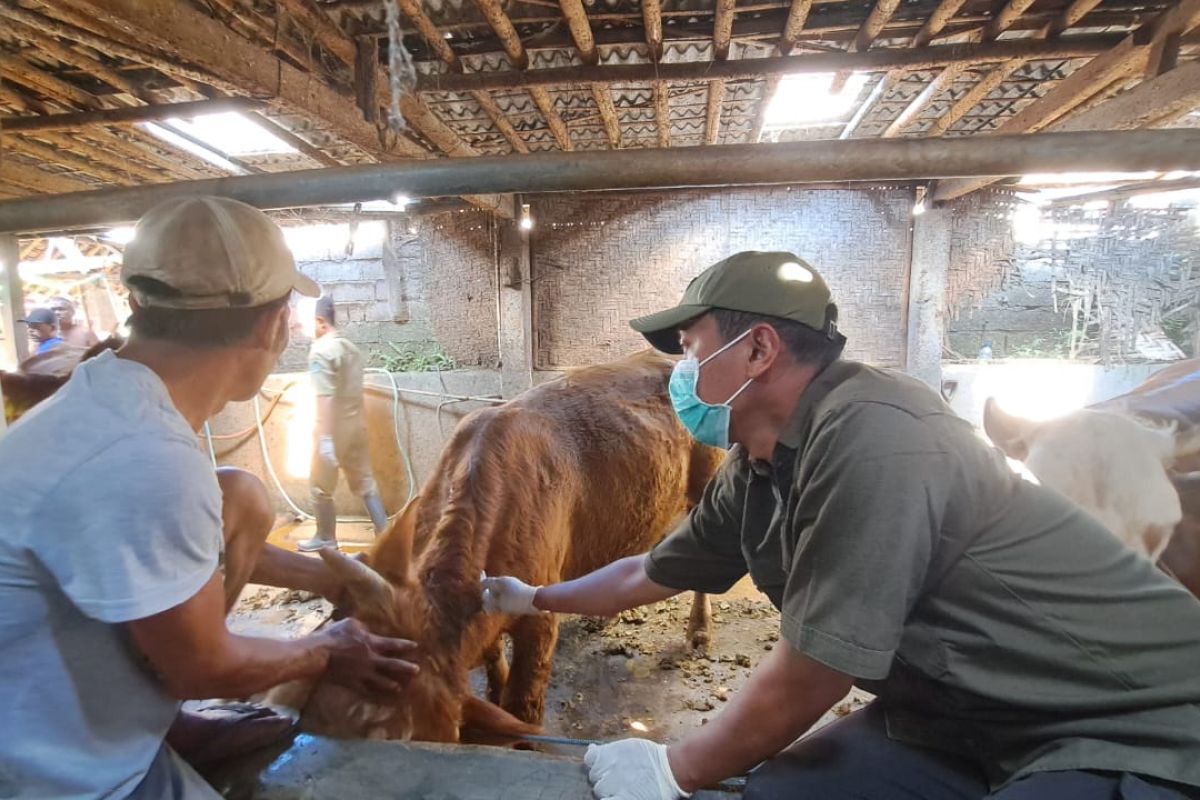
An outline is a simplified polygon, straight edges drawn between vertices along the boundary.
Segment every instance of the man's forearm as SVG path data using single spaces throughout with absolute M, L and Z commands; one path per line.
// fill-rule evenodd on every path
M 335 603 L 339 601 L 340 583 L 323 560 L 298 554 L 266 543 L 256 562 L 250 577 L 250 582 L 276 587 L 313 592 Z
M 727 778 L 742 774 L 781 751 L 805 732 L 851 688 L 853 679 L 814 662 L 782 643 L 756 670 L 749 681 L 715 720 L 669 749 L 668 758 L 676 780 L 685 791 L 694 791 Z
M 203 699 L 211 697 L 246 697 L 288 681 L 318 677 L 324 671 L 329 659 L 329 650 L 321 634 L 310 636 L 295 640 L 284 640 L 237 636 L 230 633 L 224 651 L 201 666 L 186 681 L 172 680 L 170 676 L 163 676 L 169 691 L 180 699 Z
M 644 571 L 644 555 L 625 558 L 572 581 L 546 586 L 539 589 L 534 600 L 535 607 L 544 611 L 595 616 L 612 616 L 624 610 L 660 601 L 678 594 L 679 590 L 669 588 L 653 582 Z

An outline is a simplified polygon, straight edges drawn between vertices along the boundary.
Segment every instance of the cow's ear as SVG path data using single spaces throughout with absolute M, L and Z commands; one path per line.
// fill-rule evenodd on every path
M 412 583 L 414 574 L 413 564 L 417 517 L 419 512 L 421 498 L 418 493 L 391 522 L 367 555 L 367 562 L 390 581 L 397 585 Z
M 468 694 L 463 703 L 460 730 L 460 742 L 474 744 L 504 745 L 513 743 L 528 735 L 537 735 L 543 733 L 540 726 L 522 721 L 493 703 Z
M 1030 444 L 1038 427 L 1038 423 L 1011 415 L 1000 409 L 994 398 L 988 397 L 985 403 L 983 418 L 984 430 L 990 440 L 1010 458 L 1023 461 L 1028 455 Z
M 395 608 L 393 588 L 384 577 L 362 561 L 347 556 L 333 548 L 321 548 L 318 552 L 333 573 L 344 582 L 346 596 L 341 601 L 345 611 L 369 624 L 375 621 L 387 622 L 391 621 Z

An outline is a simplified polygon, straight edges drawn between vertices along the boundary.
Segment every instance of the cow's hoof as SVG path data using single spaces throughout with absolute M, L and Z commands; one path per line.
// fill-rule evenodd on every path
M 691 647 L 694 651 L 700 654 L 707 654 L 710 646 L 710 636 L 708 631 L 700 630 L 691 632 L 689 639 Z

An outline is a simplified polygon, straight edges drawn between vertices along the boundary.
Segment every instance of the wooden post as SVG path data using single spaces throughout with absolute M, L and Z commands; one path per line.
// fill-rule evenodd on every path
M 28 356 L 28 347 L 25 324 L 16 321 L 24 315 L 24 302 L 22 285 L 18 270 L 20 257 L 16 236 L 0 235 L 0 325 L 3 329 L 3 347 L 1 367 L 8 370 L 14 369 Z
M 498 305 L 499 351 L 501 363 L 501 395 L 508 399 L 531 387 L 534 357 L 533 348 L 530 238 L 533 231 L 521 229 L 521 220 L 526 217 L 522 212 L 522 198 L 518 195 L 513 198 L 513 218 L 508 220 L 497 218 L 495 223 L 501 226 L 498 278 L 499 301 Z
M 941 364 L 945 323 L 945 299 L 950 257 L 952 212 L 945 208 L 931 208 L 923 214 L 914 217 L 907 313 L 907 339 L 906 372 L 928 384 L 940 393 L 942 376 Z

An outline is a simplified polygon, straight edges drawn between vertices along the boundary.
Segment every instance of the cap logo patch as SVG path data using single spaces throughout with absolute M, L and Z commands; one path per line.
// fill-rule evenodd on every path
M 780 280 L 807 283 L 811 283 L 814 279 L 813 273 L 806 267 L 796 262 L 785 262 L 779 266 L 777 274 Z

